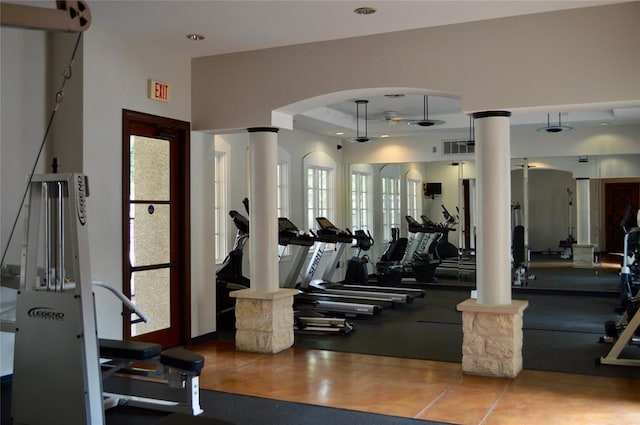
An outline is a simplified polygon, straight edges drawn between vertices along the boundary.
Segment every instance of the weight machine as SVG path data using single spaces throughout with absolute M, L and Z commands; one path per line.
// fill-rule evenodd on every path
M 14 320 L 1 320 L 1 331 L 15 333 L 12 391 L 12 420 L 15 425 L 63 424 L 100 425 L 105 423 L 104 409 L 125 403 L 131 405 L 187 414 L 169 415 L 159 422 L 165 425 L 193 423 L 193 415 L 200 415 L 198 377 L 204 363 L 203 357 L 178 347 L 163 352 L 160 345 L 98 339 L 89 260 L 86 202 L 88 194 L 88 179 L 82 174 L 56 174 L 34 175 L 35 165 L 28 176 L 27 187 L 20 208 L 26 206 L 27 214 L 20 266 L 4 264 L 5 252 L 2 257 L 2 285 L 17 290 Z M 64 93 L 65 81 L 71 78 L 71 71 L 82 33 L 89 28 L 91 21 L 90 9 L 84 0 L 71 1 L 57 0 L 55 9 L 0 2 L 0 22 L 2 26 L 79 33 L 73 55 L 66 71 L 35 163 L 37 163 Z M 150 399 L 123 394 L 103 394 L 102 379 L 115 371 L 128 372 L 132 360 L 156 363 L 156 375 L 167 379 L 170 386 L 186 390 L 186 402 Z M 121 299 L 131 313 L 137 313 L 142 320 L 147 320 L 121 292 L 100 281 L 94 285 L 105 287 Z M 225 424 L 229 423 L 197 417 L 198 423 Z M 67 234 L 71 236 L 69 245 L 65 244 Z
M 88 193 L 87 178 L 80 174 L 46 174 L 33 176 L 28 189 L 25 241 L 22 250 L 15 320 L 2 320 L 2 331 L 15 333 L 12 408 L 13 424 L 74 424 L 101 425 L 105 423 L 104 409 L 123 404 L 191 415 L 200 415 L 198 376 L 204 364 L 203 357 L 180 347 L 162 351 L 161 345 L 149 343 L 98 339 L 93 290 L 94 285 L 106 288 L 116 295 L 125 305 L 127 312 L 137 314 L 142 322 L 147 318 L 118 290 L 103 282 L 92 283 L 90 277 L 88 231 L 86 204 Z M 170 387 L 180 389 L 183 400 L 160 400 L 123 392 L 103 392 L 103 380 L 116 373 L 141 374 L 135 364 L 148 366 L 146 375 L 166 380 Z M 180 417 L 183 423 L 188 423 L 187 417 Z M 34 400 L 38 403 L 38 408 L 33 407 Z
M 30 183 L 24 244 L 22 249 L 20 282 L 17 294 L 15 322 L 3 321 L 1 330 L 15 332 L 12 414 L 15 424 L 47 424 L 52 423 L 85 424 L 104 424 L 103 396 L 95 311 L 87 254 L 89 250 L 86 213 L 87 179 L 81 174 L 62 174 L 58 175 L 34 175 Z M 76 236 L 67 247 L 63 236 L 67 231 Z M 44 273 L 37 274 L 39 253 L 44 261 Z M 67 268 L 64 252 L 70 250 L 71 265 Z M 41 233 L 45 241 L 43 254 L 38 249 Z M 42 233 L 39 225 L 43 217 L 45 225 Z M 34 409 L 33 402 L 37 400 L 39 406 Z

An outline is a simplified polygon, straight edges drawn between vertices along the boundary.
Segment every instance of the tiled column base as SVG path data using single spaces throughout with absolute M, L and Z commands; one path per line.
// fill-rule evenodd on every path
M 573 268 L 594 268 L 594 245 L 589 244 L 587 245 L 581 245 L 575 244 L 572 246 L 573 252 Z
M 298 291 L 290 289 L 283 289 L 272 292 L 256 292 L 248 289 L 232 292 L 231 296 L 236 298 L 235 314 L 236 318 L 236 335 L 235 342 L 237 350 L 273 354 L 284 350 L 292 346 L 294 341 L 294 326 L 293 297 Z
M 499 306 L 478 304 L 476 299 L 469 299 L 457 305 L 457 310 L 463 312 L 463 331 L 462 364 L 463 372 L 467 374 L 497 377 L 516 377 L 522 369 L 522 323 L 523 311 L 528 306 L 528 301 L 514 301 L 509 305 Z

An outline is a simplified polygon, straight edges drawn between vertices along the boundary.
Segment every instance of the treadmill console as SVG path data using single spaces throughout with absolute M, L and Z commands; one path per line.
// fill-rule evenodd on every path
M 288 218 L 283 217 L 279 217 L 278 220 L 279 228 L 279 232 L 284 233 L 291 233 L 298 234 L 299 230 Z
M 291 245 L 310 246 L 314 244 L 315 240 L 307 234 L 301 233 L 297 226 L 291 222 L 288 218 L 282 217 L 278 217 L 279 233 L 279 244 L 284 245 Z
M 331 221 L 324 217 L 317 217 L 316 220 L 317 222 L 320 227 L 320 231 L 325 234 L 335 234 L 344 233 L 334 225 Z

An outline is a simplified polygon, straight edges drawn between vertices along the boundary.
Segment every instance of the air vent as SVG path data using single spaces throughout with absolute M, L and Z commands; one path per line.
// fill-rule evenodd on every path
M 443 155 L 456 155 L 475 154 L 475 141 L 467 139 L 456 139 L 454 140 L 442 140 L 442 151 Z

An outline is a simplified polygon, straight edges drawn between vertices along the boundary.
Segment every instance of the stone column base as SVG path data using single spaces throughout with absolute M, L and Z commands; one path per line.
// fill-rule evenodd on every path
M 274 354 L 291 347 L 294 341 L 294 327 L 293 296 L 299 291 L 291 289 L 282 289 L 271 292 L 257 292 L 250 289 L 236 290 L 229 295 L 236 298 L 235 314 L 236 318 L 236 335 L 235 342 L 237 351 L 245 351 Z
M 522 322 L 523 312 L 529 301 L 514 301 L 509 305 L 486 305 L 478 304 L 476 299 L 469 299 L 457 305 L 457 310 L 463 312 L 463 331 L 462 364 L 463 372 L 467 374 L 497 377 L 515 378 L 522 369 Z
M 584 245 L 572 244 L 573 254 L 573 268 L 594 268 L 594 245 L 590 244 Z

